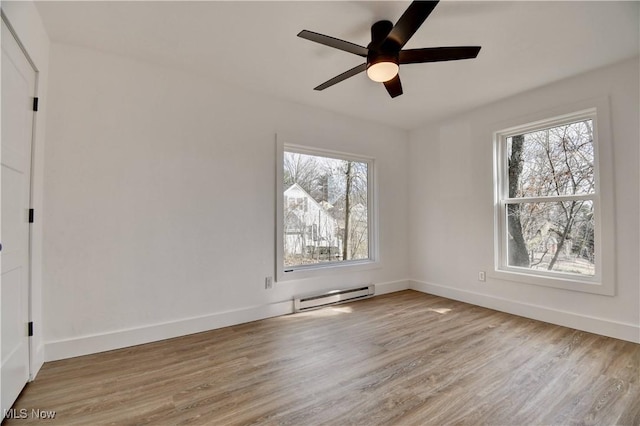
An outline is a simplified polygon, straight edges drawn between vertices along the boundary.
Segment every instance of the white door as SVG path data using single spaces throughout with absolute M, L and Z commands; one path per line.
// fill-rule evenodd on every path
M 36 75 L 34 70 L 3 20 L 1 37 L 1 148 L 0 152 L 1 172 L 0 178 L 1 186 L 1 228 L 0 239 L 2 246 L 0 261 L 1 265 L 0 290 L 1 326 L 0 351 L 1 355 L 1 370 L 0 397 L 3 416 L 12 405 L 29 378 L 29 339 L 28 335 L 30 268 L 29 252 L 30 248 L 29 225 L 31 159 L 31 149 L 33 133 L 33 101 Z

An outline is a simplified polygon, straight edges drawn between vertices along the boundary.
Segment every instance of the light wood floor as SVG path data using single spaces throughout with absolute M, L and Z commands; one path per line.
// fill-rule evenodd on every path
M 280 317 L 126 349 L 45 364 L 35 381 L 27 386 L 14 408 L 56 410 L 56 420 L 7 420 L 6 425 L 188 424 L 387 425 L 408 425 L 483 424 L 510 425 L 549 424 L 640 425 L 640 345 L 535 321 L 412 291 L 405 291 L 327 309 Z

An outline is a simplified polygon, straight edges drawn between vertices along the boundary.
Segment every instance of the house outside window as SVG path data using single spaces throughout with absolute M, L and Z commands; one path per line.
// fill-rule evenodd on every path
M 607 294 L 611 294 L 613 282 L 603 286 L 603 269 L 609 269 L 613 266 L 603 261 L 603 229 L 612 229 L 603 222 L 601 191 L 599 171 L 598 116 L 595 109 L 595 108 L 514 127 L 495 133 L 496 155 L 496 201 L 495 205 L 496 227 L 496 272 L 511 273 L 529 283 Z

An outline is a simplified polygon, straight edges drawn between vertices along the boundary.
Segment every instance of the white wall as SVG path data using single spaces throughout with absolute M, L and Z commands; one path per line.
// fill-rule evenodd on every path
M 410 250 L 411 288 L 554 323 L 633 341 L 640 342 L 639 216 L 639 76 L 638 57 L 624 62 L 565 80 L 486 106 L 440 123 L 431 124 L 410 133 L 410 183 L 409 204 L 411 237 Z M 584 100 L 608 95 L 610 100 L 613 149 L 615 203 L 617 295 L 611 297 L 505 281 L 489 277 L 485 284 L 477 281 L 478 272 L 493 270 L 493 163 L 492 132 L 500 129 L 498 123 L 532 115 Z
M 48 89 L 49 49 L 50 43 L 39 14 L 32 1 L 2 1 L 1 5 L 2 11 L 11 25 L 30 58 L 37 68 L 37 93 L 39 97 L 39 111 L 36 116 L 36 123 L 32 171 L 33 175 L 32 186 L 32 206 L 35 211 L 35 221 L 31 228 L 31 312 L 30 317 L 34 324 L 34 335 L 31 340 L 31 373 L 32 379 L 44 363 L 43 328 L 42 307 L 43 303 L 42 294 L 43 224 L 41 219 L 43 211 L 43 182 L 45 127 L 48 105 Z
M 45 173 L 45 240 L 44 245 L 46 358 L 50 360 L 120 347 L 289 312 L 292 295 L 364 283 L 380 284 L 381 292 L 407 287 L 408 243 L 406 219 L 408 133 L 315 109 L 267 98 L 215 81 L 113 55 L 55 43 L 51 48 L 50 96 Z M 264 290 L 264 278 L 275 274 L 275 133 L 285 133 L 289 142 L 376 157 L 379 187 L 380 266 L 374 270 L 338 274 L 323 278 L 276 283 L 273 290 Z

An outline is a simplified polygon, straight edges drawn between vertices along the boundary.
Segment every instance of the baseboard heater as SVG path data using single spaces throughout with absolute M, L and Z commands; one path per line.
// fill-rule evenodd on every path
M 329 291 L 321 294 L 302 296 L 294 298 L 294 312 L 301 312 L 347 302 L 373 297 L 375 294 L 375 285 L 371 284 L 366 286 L 357 287 L 346 289 Z

